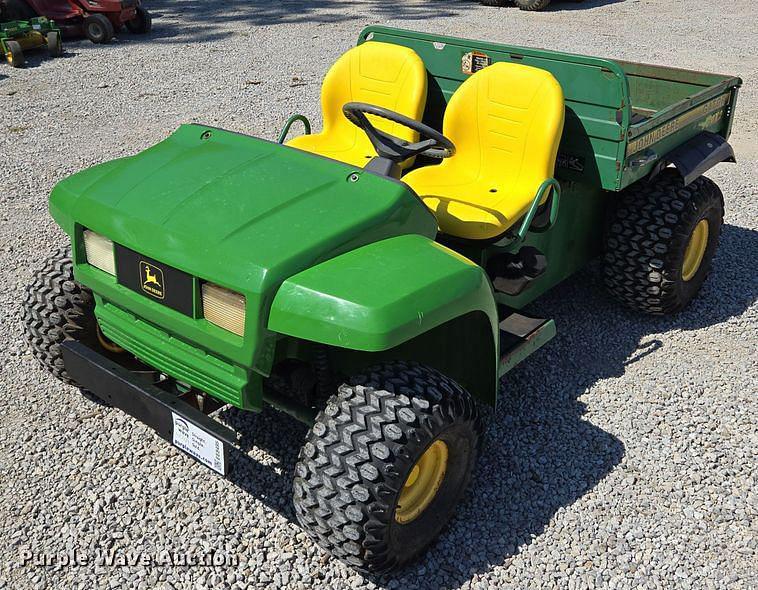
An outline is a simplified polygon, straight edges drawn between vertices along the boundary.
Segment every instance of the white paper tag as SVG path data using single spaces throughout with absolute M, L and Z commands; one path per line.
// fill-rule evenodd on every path
M 223 443 L 212 435 L 199 428 L 182 417 L 172 412 L 173 422 L 173 444 L 191 455 L 221 475 L 225 475 L 224 454 Z
M 32 27 L 35 30 L 39 30 L 41 29 L 41 25 L 37 24 L 33 24 Z

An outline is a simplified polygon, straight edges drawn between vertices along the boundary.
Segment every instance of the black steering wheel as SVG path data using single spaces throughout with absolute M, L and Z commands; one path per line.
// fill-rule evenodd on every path
M 401 114 L 379 106 L 360 102 L 349 102 L 344 105 L 342 110 L 347 119 L 365 132 L 379 156 L 398 164 L 414 156 L 423 155 L 435 158 L 448 158 L 455 154 L 455 146 L 451 141 L 439 132 L 431 127 Z M 421 140 L 413 143 L 394 136 L 375 128 L 368 118 L 366 114 L 380 117 L 408 128 L 419 133 Z

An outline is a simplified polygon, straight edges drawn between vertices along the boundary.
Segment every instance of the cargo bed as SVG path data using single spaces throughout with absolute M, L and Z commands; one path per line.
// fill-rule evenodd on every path
M 632 112 L 629 126 L 625 166 L 621 186 L 627 186 L 647 173 L 649 165 L 658 161 L 669 152 L 701 132 L 711 132 L 727 139 L 730 133 L 735 99 L 742 80 L 731 76 L 628 62 L 617 61 L 624 71 L 629 88 Z

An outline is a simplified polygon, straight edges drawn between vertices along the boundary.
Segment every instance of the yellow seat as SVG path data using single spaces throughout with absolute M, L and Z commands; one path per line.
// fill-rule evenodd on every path
M 298 136 L 288 141 L 287 145 L 335 159 L 357 166 L 363 167 L 376 153 L 366 134 L 343 116 L 342 109 L 344 104 L 352 101 L 368 103 L 384 107 L 420 121 L 425 107 L 427 90 L 427 76 L 423 61 L 412 49 L 396 45 L 370 41 L 351 49 L 340 57 L 327 73 L 322 86 L 321 101 L 323 116 L 323 130 L 317 134 Z M 413 142 L 418 141 L 418 134 L 403 126 L 369 115 L 371 121 L 375 127 L 390 134 Z M 413 161 L 406 161 L 404 165 L 409 166 Z
M 555 160 L 564 122 L 564 101 L 561 86 L 549 72 L 536 68 L 512 63 L 495 63 L 474 74 L 461 85 L 449 101 L 444 117 L 442 133 L 456 145 L 456 154 L 438 165 L 419 168 L 408 173 L 403 178 L 435 214 L 441 231 L 449 235 L 471 239 L 487 239 L 499 236 L 527 212 L 542 182 L 553 176 Z

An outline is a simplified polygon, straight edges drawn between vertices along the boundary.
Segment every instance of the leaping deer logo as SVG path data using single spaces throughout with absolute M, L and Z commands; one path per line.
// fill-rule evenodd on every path
M 141 287 L 143 291 L 159 299 L 163 299 L 165 294 L 164 289 L 164 280 L 163 273 L 161 269 L 146 262 L 140 260 L 140 266 L 142 277 Z
M 146 285 L 153 284 L 160 288 L 161 286 L 156 275 L 155 274 L 151 274 L 151 270 L 149 266 L 145 266 L 145 279 L 144 284 Z

